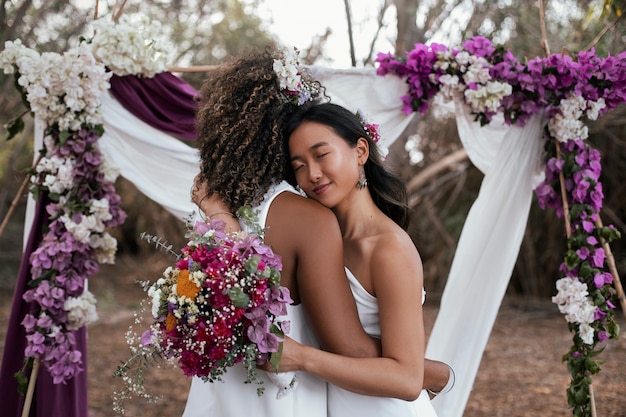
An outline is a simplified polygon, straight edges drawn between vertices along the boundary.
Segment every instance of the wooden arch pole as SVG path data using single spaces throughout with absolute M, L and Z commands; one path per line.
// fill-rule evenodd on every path
M 21 417 L 27 417 L 29 416 L 36 382 L 40 365 L 40 361 L 39 358 L 34 358 L 33 365 L 29 379 L 29 382 L 22 412 Z
M 604 238 L 600 237 L 600 240 L 606 256 L 606 260 L 611 274 L 613 278 L 613 283 L 616 290 L 617 296 L 621 306 L 623 314 L 626 320 L 626 298 L 623 287 L 621 283 L 614 257 L 609 244 Z M 604 227 L 601 219 L 598 214 L 596 221 L 596 227 L 600 229 Z
M 8 224 L 11 217 L 14 211 L 17 207 L 21 198 L 23 195 L 30 181 L 30 177 L 27 175 L 23 180 L 16 194 L 11 203 L 11 204 L 0 225 L 0 237 L 1 237 Z

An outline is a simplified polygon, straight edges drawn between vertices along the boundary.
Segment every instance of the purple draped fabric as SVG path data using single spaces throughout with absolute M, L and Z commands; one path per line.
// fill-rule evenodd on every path
M 30 255 L 38 246 L 42 238 L 42 226 L 47 220 L 45 208 L 47 202 L 45 198 L 40 198 L 36 206 L 33 223 L 21 263 L 19 273 L 14 292 L 11 314 L 8 325 L 0 373 L 0 400 L 2 416 L 9 417 L 17 417 L 21 416 L 25 398 L 17 390 L 17 382 L 13 375 L 21 369 L 25 358 L 26 338 L 25 330 L 21 323 L 25 315 L 33 311 L 34 306 L 24 301 L 22 296 L 27 289 L 30 278 Z M 34 417 L 86 417 L 88 412 L 87 401 L 87 343 L 85 326 L 74 333 L 76 338 L 77 347 L 83 354 L 83 362 L 85 369 L 65 384 L 53 384 L 52 378 L 44 366 L 40 366 L 29 416 Z
M 179 138 L 187 140 L 196 140 L 197 136 L 195 130 L 195 112 L 197 107 L 194 98 L 198 95 L 197 91 L 183 80 L 168 72 L 162 72 L 151 78 L 143 78 L 131 75 L 121 77 L 113 75 L 110 81 L 111 87 L 110 91 L 120 104 L 131 113 L 146 123 L 155 128 Z

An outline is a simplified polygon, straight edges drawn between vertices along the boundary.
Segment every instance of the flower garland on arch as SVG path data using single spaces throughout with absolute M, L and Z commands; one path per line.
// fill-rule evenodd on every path
M 110 73 L 97 63 L 90 50 L 83 44 L 62 54 L 37 52 L 22 45 L 20 40 L 6 42 L 0 57 L 0 63 L 5 73 L 14 73 L 18 87 L 30 109 L 45 125 L 43 145 L 37 164 L 31 171 L 30 190 L 35 199 L 44 198 L 49 221 L 39 246 L 30 256 L 31 274 L 30 289 L 24 293 L 23 299 L 37 306 L 35 313 L 26 315 L 22 323 L 27 336 L 24 367 L 17 379 L 21 387 L 26 384 L 25 370 L 31 367 L 34 360 L 38 360 L 47 368 L 55 384 L 64 383 L 83 370 L 82 353 L 77 349 L 73 332 L 96 319 L 95 298 L 86 287 L 86 279 L 98 271 L 98 263 L 113 263 L 117 242 L 106 230 L 123 222 L 126 216 L 120 207 L 120 198 L 115 189 L 114 182 L 118 173 L 102 156 L 97 146 L 97 141 L 103 132 L 100 110 L 100 96 L 109 86 Z
M 567 391 L 568 402 L 575 416 L 591 416 L 590 392 L 591 376 L 599 372 L 601 361 L 595 358 L 604 348 L 599 344 L 619 336 L 619 328 L 614 319 L 614 300 L 613 275 L 607 271 L 606 253 L 602 246 L 621 236 L 613 226 L 603 227 L 599 217 L 603 201 L 600 154 L 585 141 L 589 134 L 584 119 L 595 120 L 606 111 L 626 102 L 626 51 L 615 57 L 598 58 L 593 51 L 579 53 L 574 60 L 569 55 L 553 54 L 545 58 L 534 58 L 526 64 L 520 63 L 511 52 L 483 37 L 475 37 L 466 41 L 459 50 L 439 44 L 417 44 L 403 59 L 380 53 L 377 58 L 377 75 L 393 74 L 407 80 L 408 94 L 402 97 L 406 114 L 416 111 L 424 114 L 438 94 L 444 101 L 460 99 L 469 107 L 476 120 L 486 126 L 497 113 L 503 114 L 506 124 L 522 126 L 534 114 L 544 111 L 549 121 L 545 134 L 545 180 L 534 189 L 541 209 L 553 208 L 570 225 L 565 258 L 559 269 L 564 276 L 557 281 L 558 294 L 552 298 L 564 315 L 573 334 L 573 345 L 563 357 L 571 374 L 571 384 Z M 566 203 L 562 199 L 562 184 Z
M 87 290 L 86 279 L 96 273 L 101 263 L 114 263 L 117 241 L 105 230 L 123 223 L 126 217 L 114 184 L 119 172 L 99 151 L 97 142 L 104 132 L 100 110 L 100 96 L 110 88 L 109 80 L 113 72 L 119 75 L 133 74 L 148 77 L 165 70 L 167 48 L 154 40 L 161 38 L 162 30 L 158 23 L 152 23 L 140 15 L 125 15 L 117 22 L 100 20 L 93 23 L 93 33 L 89 39 L 82 39 L 78 45 L 62 54 L 46 52 L 40 53 L 23 45 L 20 39 L 6 42 L 0 54 L 0 68 L 7 74 L 14 74 L 17 87 L 29 109 L 45 125 L 43 145 L 37 163 L 31 171 L 30 190 L 35 199 L 44 198 L 49 221 L 39 246 L 30 256 L 31 272 L 30 289 L 24 293 L 23 300 L 36 305 L 36 312 L 26 315 L 22 322 L 27 336 L 24 368 L 16 375 L 20 391 L 25 393 L 27 369 L 33 367 L 33 362 L 38 361 L 47 368 L 55 384 L 64 384 L 84 369 L 82 354 L 76 347 L 74 331 L 97 319 L 95 296 Z M 12 135 L 20 128 L 9 129 Z

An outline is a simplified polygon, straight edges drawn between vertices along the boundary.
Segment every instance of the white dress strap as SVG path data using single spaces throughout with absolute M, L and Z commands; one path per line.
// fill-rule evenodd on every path
M 298 194 L 297 190 L 285 180 L 270 187 L 264 198 L 261 202 L 255 209 L 259 210 L 259 215 L 258 220 L 261 225 L 265 227 L 270 207 L 275 198 L 280 194 L 285 191 L 292 192 Z M 241 228 L 244 228 L 243 224 Z

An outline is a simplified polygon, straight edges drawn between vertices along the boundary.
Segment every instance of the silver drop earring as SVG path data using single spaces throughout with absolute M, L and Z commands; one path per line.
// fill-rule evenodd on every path
M 357 188 L 360 190 L 364 189 L 367 185 L 367 179 L 365 175 L 364 169 L 362 166 L 357 183 Z

